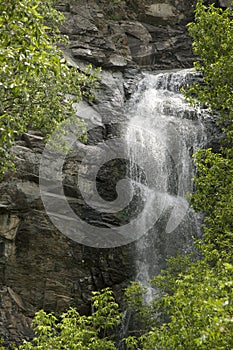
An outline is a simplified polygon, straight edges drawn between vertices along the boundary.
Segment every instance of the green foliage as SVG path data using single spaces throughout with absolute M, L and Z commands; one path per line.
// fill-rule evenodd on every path
M 155 349 L 202 349 L 232 349 L 233 343 L 233 324 L 232 315 L 233 309 L 232 300 L 233 294 L 232 290 L 233 280 L 233 266 L 229 264 L 221 264 L 213 268 L 204 262 L 198 262 L 190 266 L 189 271 L 180 275 L 176 282 L 176 289 L 172 295 L 165 294 L 161 300 L 170 318 L 169 322 L 155 328 L 140 338 L 142 348 L 146 350 Z
M 134 310 L 136 313 L 137 311 L 141 313 L 142 312 L 141 308 L 142 309 L 146 292 L 147 291 L 145 287 L 143 286 L 138 282 L 131 282 L 130 286 L 125 290 L 125 297 L 126 303 L 128 310 Z
M 202 250 L 206 258 L 210 261 L 217 261 L 220 259 L 231 262 L 233 257 L 232 253 L 233 241 L 233 221 L 232 217 L 233 209 L 233 165 L 232 150 L 222 149 L 222 153 L 215 153 L 210 149 L 205 150 L 199 150 L 195 155 L 195 161 L 198 171 L 195 181 L 197 187 L 197 191 L 193 196 L 193 205 L 195 209 L 203 212 L 207 215 L 205 219 L 204 234 L 204 239 L 205 244 L 201 244 Z
M 33 322 L 35 332 L 36 336 L 32 342 L 25 342 L 19 348 L 19 350 L 31 350 L 35 349 L 52 350 L 112 350 L 116 349 L 114 341 L 108 334 L 111 331 L 120 323 L 122 314 L 120 313 L 118 304 L 116 303 L 111 290 L 108 288 L 99 292 L 94 292 L 92 299 L 92 315 L 90 316 L 80 315 L 76 309 L 72 308 L 58 317 L 51 313 L 47 313 L 42 310 L 37 313 Z
M 5 350 L 5 348 L 2 344 L 4 343 L 4 339 L 2 338 L 0 338 L 0 350 Z
M 113 293 L 108 287 L 100 292 L 93 292 L 92 303 L 93 308 L 92 317 L 93 326 L 97 329 L 98 332 L 103 332 L 103 336 L 106 337 L 107 331 L 113 329 L 116 325 L 120 323 L 122 314 L 119 311 L 119 305 L 115 301 L 115 297 L 114 299 Z
M 148 288 L 138 282 L 131 282 L 130 286 L 125 290 L 125 308 L 130 314 L 130 321 L 132 325 L 133 323 L 133 328 L 137 328 L 135 332 L 138 336 L 146 331 L 150 329 L 158 323 L 157 314 L 155 311 L 154 305 L 152 303 L 148 302 L 147 298 Z M 131 340 L 127 340 L 128 342 Z
M 63 16 L 53 8 L 54 1 L 50 0 L 43 1 L 39 0 L 2 0 L 0 4 L 0 39 L 1 43 L 0 54 L 0 97 L 1 101 L 0 110 L 0 172 L 3 173 L 9 165 L 10 151 L 16 136 L 26 131 L 29 127 L 38 128 L 46 134 L 50 134 L 60 122 L 74 114 L 72 103 L 79 100 L 84 96 L 92 96 L 91 89 L 95 86 L 96 75 L 91 73 L 90 67 L 85 74 L 78 72 L 76 68 L 69 66 L 63 56 L 62 52 L 55 44 L 64 42 L 60 35 L 58 27 L 63 20 Z M 72 93 L 72 98 L 67 96 Z
M 194 85 L 191 91 L 195 93 L 199 101 L 205 104 L 213 110 L 222 112 L 229 111 L 232 113 L 233 101 L 232 87 L 233 85 L 233 67 L 232 63 L 233 51 L 233 21 L 232 17 L 233 13 L 231 9 L 224 10 L 220 8 L 216 8 L 213 4 L 208 7 L 204 5 L 202 0 L 199 0 L 197 4 L 195 12 L 195 22 L 190 23 L 188 26 L 190 35 L 194 38 L 193 47 L 194 53 L 196 53 L 200 59 L 199 61 L 195 63 L 195 68 L 203 74 L 203 85 Z
M 189 270 L 190 262 L 194 260 L 196 262 L 197 258 L 196 254 L 192 253 L 193 254 L 185 255 L 181 255 L 177 254 L 177 255 L 168 259 L 166 269 L 161 271 L 159 275 L 154 277 L 151 281 L 151 285 L 155 288 L 159 289 L 163 294 L 173 294 L 176 289 L 176 282 L 180 275 L 182 272 L 182 274 Z
M 139 340 L 134 336 L 128 336 L 127 338 L 123 339 L 124 342 L 126 346 L 127 350 L 133 350 L 138 349 L 139 344 Z
M 221 258 L 232 262 L 233 231 L 233 222 L 232 218 L 233 208 L 233 120 L 233 21 L 232 17 L 233 13 L 231 9 L 223 10 L 219 8 L 215 8 L 214 5 L 204 6 L 203 1 L 199 1 L 196 8 L 195 15 L 195 22 L 189 24 L 189 31 L 194 40 L 193 47 L 196 54 L 200 57 L 200 61 L 195 64 L 195 68 L 203 74 L 203 85 L 194 85 L 187 93 L 188 96 L 194 95 L 200 102 L 205 104 L 219 115 L 217 123 L 222 127 L 222 144 L 217 154 L 212 149 L 200 150 L 194 155 L 194 161 L 197 168 L 197 174 L 195 181 L 197 190 L 192 199 L 193 205 L 197 211 L 201 211 L 206 214 L 204 233 L 204 237 L 205 245 L 201 245 L 205 256 L 211 261 L 216 261 Z

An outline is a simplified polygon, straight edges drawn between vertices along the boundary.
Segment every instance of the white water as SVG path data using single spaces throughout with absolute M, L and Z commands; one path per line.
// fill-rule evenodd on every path
M 154 215 L 155 219 L 148 232 L 137 243 L 137 250 L 135 258 L 136 272 L 138 281 L 145 283 L 164 266 L 166 257 L 174 255 L 176 251 L 189 252 L 192 248 L 192 236 L 200 235 L 200 226 L 197 217 L 189 207 L 186 196 L 193 191 L 192 179 L 194 175 L 194 169 L 192 161 L 192 153 L 206 142 L 205 128 L 202 122 L 205 116 L 205 112 L 190 106 L 180 92 L 180 88 L 195 78 L 195 74 L 190 70 L 181 70 L 181 71 L 152 74 L 147 73 L 139 84 L 138 89 L 129 102 L 128 107 L 129 122 L 126 137 L 130 162 L 130 174 L 134 181 L 135 189 L 139 190 L 143 198 L 141 205 L 146 206 L 147 215 L 141 221 L 139 227 L 142 231 L 148 226 L 148 219 Z

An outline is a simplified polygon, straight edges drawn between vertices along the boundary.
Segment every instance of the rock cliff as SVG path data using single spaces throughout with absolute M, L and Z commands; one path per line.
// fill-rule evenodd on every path
M 61 30 L 70 37 L 70 52 L 77 61 L 83 60 L 104 68 L 113 68 L 122 69 L 137 64 L 141 66 L 148 66 L 156 69 L 186 67 L 191 65 L 193 58 L 191 47 L 191 40 L 188 34 L 185 26 L 192 18 L 195 0 L 191 0 L 188 2 L 184 0 L 159 0 L 155 1 L 145 0 L 112 1 L 106 0 L 89 0 L 84 2 L 83 0 L 69 1 L 58 6 L 58 8 L 65 13 L 67 20 Z

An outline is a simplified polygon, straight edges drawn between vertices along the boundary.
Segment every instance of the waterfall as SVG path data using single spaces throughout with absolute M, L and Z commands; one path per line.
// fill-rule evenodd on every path
M 200 221 L 189 205 L 187 195 L 193 191 L 193 182 L 194 170 L 192 155 L 198 147 L 202 147 L 206 142 L 206 135 L 204 121 L 206 114 L 204 110 L 190 106 L 180 91 L 181 87 L 185 87 L 198 77 L 190 68 L 185 70 L 162 72 L 156 74 L 150 73 L 144 73 L 144 77 L 139 84 L 137 90 L 128 103 L 127 108 L 127 114 L 129 119 L 126 137 L 130 166 L 129 172 L 132 179 L 135 191 L 139 192 L 141 197 L 139 206 L 144 206 L 146 214 L 137 228 L 145 232 L 136 244 L 135 264 L 136 268 L 136 280 L 145 283 L 165 266 L 166 257 L 173 255 L 178 251 L 186 253 L 193 249 L 192 238 L 200 235 Z M 147 220 L 151 220 L 149 226 Z

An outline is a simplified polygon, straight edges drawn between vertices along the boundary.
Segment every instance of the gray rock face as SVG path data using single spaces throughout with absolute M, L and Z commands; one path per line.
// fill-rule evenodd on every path
M 16 173 L 8 172 L 0 185 L 0 286 L 1 312 L 0 335 L 8 341 L 16 341 L 32 335 L 29 326 L 31 318 L 35 311 L 41 308 L 50 311 L 61 311 L 72 305 L 77 306 L 81 313 L 90 313 L 90 303 L 91 291 L 108 286 L 112 287 L 118 300 L 122 299 L 122 290 L 134 275 L 133 256 L 134 244 L 112 249 L 94 249 L 74 242 L 61 234 L 50 221 L 44 209 L 39 190 L 39 176 L 38 169 L 44 145 L 42 136 L 39 132 L 31 131 L 18 140 L 14 149 L 15 155 Z M 123 112 L 124 103 L 134 91 L 140 78 L 140 66 L 156 69 L 189 67 L 193 60 L 190 40 L 185 25 L 192 17 L 194 0 L 166 0 L 162 1 L 140 0 L 122 1 L 117 5 L 109 4 L 109 0 L 65 0 L 57 6 L 66 15 L 66 22 L 62 27 L 62 32 L 70 37 L 70 46 L 66 53 L 73 62 L 81 67 L 88 63 L 103 67 L 101 87 L 96 92 L 96 98 L 93 105 L 97 112 L 93 114 L 93 110 L 88 111 L 89 106 L 84 103 L 85 114 L 95 127 L 89 134 L 89 145 L 93 146 L 94 155 L 102 141 L 112 138 L 119 133 L 119 124 L 124 123 L 126 118 Z M 67 159 L 64 169 L 64 191 L 73 203 L 73 209 L 88 221 L 100 225 L 117 225 L 126 219 L 122 216 L 98 215 L 85 205 L 77 187 L 78 173 L 82 152 L 81 148 Z M 102 196 L 108 200 L 113 200 L 115 184 L 125 171 L 125 163 L 116 162 L 98 174 L 97 185 Z M 107 174 L 109 170 L 114 170 L 111 180 L 106 182 Z
M 16 156 L 16 173 L 7 173 L 0 185 L 0 277 L 1 288 L 0 295 L 3 299 L 1 310 L 2 322 L 0 326 L 0 336 L 10 341 L 19 341 L 24 336 L 32 334 L 28 329 L 30 318 L 36 310 L 42 308 L 48 311 L 61 311 L 72 305 L 77 307 L 83 313 L 90 313 L 90 305 L 91 291 L 111 286 L 119 301 L 121 297 L 121 291 L 133 276 L 132 246 L 110 249 L 98 249 L 87 247 L 72 241 L 58 231 L 53 225 L 46 214 L 40 196 L 38 181 L 38 170 L 43 144 L 41 140 L 40 150 L 37 142 L 33 142 L 34 135 L 30 131 L 31 147 L 30 149 L 24 140 L 18 141 L 14 149 Z M 73 204 L 73 209 L 93 224 L 104 222 L 109 225 L 119 222 L 120 218 L 108 216 L 99 217 L 85 206 L 82 199 L 76 189 L 78 175 L 79 157 L 72 155 L 67 161 L 64 168 L 65 179 L 64 184 L 64 191 Z M 106 188 L 106 183 L 102 192 L 111 193 L 111 183 Z M 9 288 L 13 291 L 9 295 Z M 10 322 L 12 327 L 8 329 Z M 11 300 L 9 305 L 7 299 Z M 99 177 L 101 182 L 101 173 Z
M 185 26 L 192 18 L 192 16 L 195 0 L 187 1 L 176 0 L 152 1 L 148 0 L 142 1 L 122 1 L 117 5 L 109 4 L 109 1 L 104 0 L 100 1 L 89 0 L 84 2 L 80 0 L 75 1 L 58 6 L 65 14 L 66 18 L 66 22 L 62 27 L 62 32 L 70 37 L 71 42 L 70 48 L 73 58 L 77 61 L 84 60 L 98 66 L 106 68 L 122 69 L 137 64 L 141 66 L 151 66 L 154 68 L 168 68 L 189 67 L 193 61 L 193 57 L 191 49 L 191 41 Z

